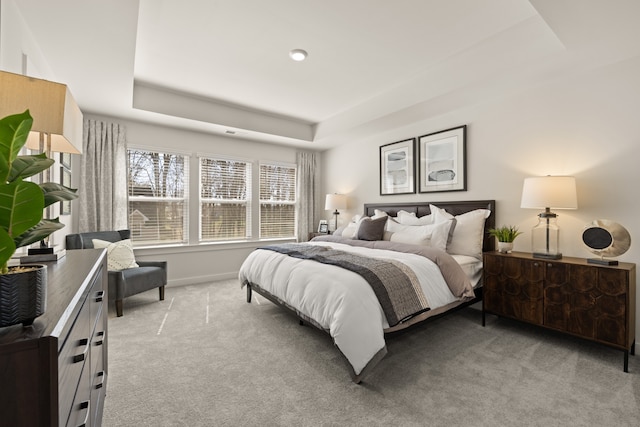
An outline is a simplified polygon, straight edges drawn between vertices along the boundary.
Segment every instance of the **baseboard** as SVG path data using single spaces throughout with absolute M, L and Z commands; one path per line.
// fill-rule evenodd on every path
M 238 278 L 238 272 L 228 272 L 226 273 L 214 274 L 210 275 L 186 277 L 178 279 L 168 279 L 167 287 L 192 285 L 204 283 L 208 283 L 225 280 L 233 279 Z

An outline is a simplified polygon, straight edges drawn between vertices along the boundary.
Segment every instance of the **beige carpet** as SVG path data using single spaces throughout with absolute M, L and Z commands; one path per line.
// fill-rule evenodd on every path
M 297 319 L 259 296 L 249 305 L 236 280 L 203 285 L 168 288 L 165 302 L 157 302 L 157 292 L 150 292 L 124 300 L 125 317 L 109 319 L 109 372 L 103 426 L 372 426 L 640 426 L 640 356 L 630 356 L 629 373 L 622 372 L 623 352 L 490 315 L 485 329 L 481 325 L 481 313 L 472 307 L 387 340 L 389 353 L 360 386 L 351 382 L 345 362 L 327 335 L 309 326 L 299 327 Z

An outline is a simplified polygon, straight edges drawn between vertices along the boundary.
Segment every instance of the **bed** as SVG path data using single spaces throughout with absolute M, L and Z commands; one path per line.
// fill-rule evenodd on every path
M 352 380 L 358 384 L 386 354 L 386 336 L 478 302 L 482 297 L 482 252 L 494 250 L 495 242 L 486 231 L 495 226 L 495 200 L 473 201 L 406 203 L 369 203 L 364 205 L 363 216 L 338 229 L 333 235 L 314 237 L 311 242 L 267 245 L 252 252 L 242 264 L 239 274 L 241 286 L 246 287 L 247 302 L 251 303 L 253 291 L 297 315 L 301 324 L 308 323 L 328 333 L 347 362 Z

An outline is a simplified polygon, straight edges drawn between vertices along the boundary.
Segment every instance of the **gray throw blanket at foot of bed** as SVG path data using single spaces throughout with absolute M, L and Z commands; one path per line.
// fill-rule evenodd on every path
M 428 302 L 413 271 L 402 263 L 390 260 L 366 257 L 328 247 L 292 243 L 266 246 L 258 249 L 275 251 L 292 257 L 319 262 L 344 268 L 358 274 L 367 281 L 376 295 L 381 305 L 389 326 L 393 326 L 419 313 L 429 310 Z

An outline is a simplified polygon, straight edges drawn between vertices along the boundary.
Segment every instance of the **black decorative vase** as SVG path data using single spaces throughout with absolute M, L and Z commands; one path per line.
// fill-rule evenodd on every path
M 47 268 L 43 265 L 33 265 L 33 270 L 15 273 L 5 274 L 0 274 L 0 327 L 4 327 L 14 325 L 21 323 L 25 326 L 31 325 L 36 318 L 44 313 L 46 309 L 47 293 Z M 9 267 L 10 270 L 19 267 Z

